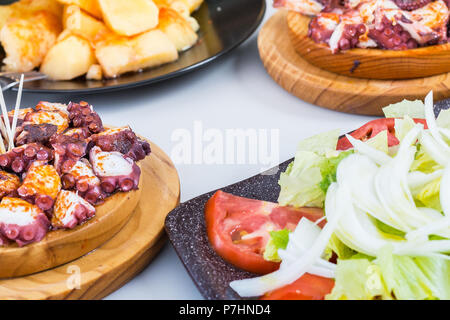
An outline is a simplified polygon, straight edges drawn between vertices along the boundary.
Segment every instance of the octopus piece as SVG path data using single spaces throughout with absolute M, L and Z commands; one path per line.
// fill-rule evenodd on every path
M 41 241 L 49 230 L 50 223 L 46 215 L 39 207 L 21 199 L 12 197 L 4 197 L 0 203 L 0 245 L 6 245 L 12 241 L 17 243 L 21 247 L 28 244 Z
M 367 40 L 367 34 L 369 30 L 364 23 L 364 21 L 360 15 L 355 11 L 350 11 L 341 17 L 340 23 L 337 26 L 329 39 L 329 45 L 332 52 L 335 53 L 342 50 L 347 50 L 361 46 L 359 44 L 361 39 Z M 370 46 L 370 42 L 365 45 Z
M 47 144 L 50 138 L 55 135 L 58 129 L 56 125 L 45 123 L 40 124 L 27 124 L 21 126 L 21 131 L 15 138 L 15 145 L 18 146 L 35 142 L 43 144 Z
M 369 37 L 375 41 L 381 49 L 398 50 L 403 50 L 417 48 L 418 46 L 417 42 L 413 39 L 409 33 L 404 30 L 400 24 L 393 25 L 386 17 L 383 17 L 382 21 L 377 24 L 375 28 L 369 31 Z
M 76 139 L 86 139 L 90 137 L 91 135 L 91 133 L 88 128 L 84 127 L 79 127 L 81 128 L 70 128 L 66 130 L 63 134 L 67 136 L 69 136 Z
M 69 113 L 66 104 L 58 103 L 53 103 L 45 101 L 41 101 L 36 105 L 35 109 L 39 111 L 43 110 L 46 111 L 59 111 L 65 113 L 68 117 L 69 115 Z
M 61 190 L 55 202 L 54 210 L 51 222 L 53 227 L 59 229 L 72 229 L 77 226 L 81 224 L 95 215 L 95 208 L 88 202 L 76 193 L 71 191 Z
M 28 113 L 32 112 L 35 110 L 31 108 L 25 108 L 23 109 L 19 109 L 18 115 L 17 117 L 18 121 L 21 120 L 23 121 Z M 12 110 L 8 112 L 8 115 L 10 123 L 12 122 L 15 112 L 15 110 Z
M 432 1 L 433 0 L 394 0 L 394 1 L 400 9 L 408 11 L 411 11 L 416 10 L 423 7 Z
M 36 161 L 41 161 L 48 162 L 53 159 L 53 150 L 50 149 L 38 143 L 32 143 L 17 147 L 6 153 L 0 155 L 0 165 L 1 167 L 9 169 L 18 174 L 20 174 L 28 170 L 31 164 Z
M 317 43 L 324 43 L 328 44 L 330 38 L 339 23 L 339 15 L 335 13 L 320 13 L 318 16 L 312 19 L 309 26 L 308 35 L 311 39 Z
M 332 13 L 330 12 L 342 14 L 346 8 L 346 5 L 345 0 L 320 0 L 320 1 L 324 7 L 323 11 L 321 12 Z
M 99 147 L 95 146 L 90 151 L 90 160 L 95 174 L 99 177 L 101 182 L 100 186 L 103 191 L 108 194 L 111 194 L 117 190 L 125 192 L 138 188 L 140 176 L 140 169 L 132 159 L 118 152 L 108 152 L 102 151 Z
M 28 125 L 51 124 L 57 126 L 57 134 L 64 132 L 69 126 L 69 119 L 68 115 L 61 111 L 36 110 L 27 114 L 26 115 L 23 122 L 21 127 Z M 17 128 L 19 134 L 23 128 Z
M 395 14 L 396 22 L 402 26 L 411 36 L 414 39 L 421 45 L 431 45 L 441 43 L 446 43 L 448 40 L 447 29 L 447 25 L 449 21 L 449 9 L 446 3 L 441 0 L 437 0 L 426 5 L 421 8 L 410 12 L 406 11 Z M 393 14 L 388 17 L 392 22 Z
M 73 127 L 77 128 L 84 127 L 88 128 L 91 133 L 98 133 L 103 131 L 103 127 L 102 122 L 98 114 L 94 111 L 93 107 L 84 101 L 79 102 L 81 103 L 76 103 L 70 102 L 67 108 L 69 112 L 69 117 L 72 123 Z
M 17 190 L 19 196 L 24 199 L 34 204 L 44 211 L 46 212 L 50 212 L 53 206 L 55 200 L 62 186 L 60 176 L 53 165 L 38 165 L 40 164 L 30 166 L 25 177 L 22 185 Z
M 0 171 L 0 198 L 2 198 L 6 196 L 12 196 L 16 195 L 16 191 L 19 187 L 21 183 L 20 179 L 17 175 L 1 170 Z
M 318 14 L 325 8 L 323 4 L 319 1 L 313 0 L 274 0 L 273 5 L 276 8 L 285 8 L 289 10 L 301 13 L 306 15 L 313 16 Z
M 147 155 L 151 153 L 150 145 L 148 142 L 140 140 L 132 130 L 127 126 L 125 127 L 108 129 L 98 134 L 93 135 L 89 138 L 90 144 L 100 147 L 101 150 L 109 152 L 116 151 L 136 161 L 142 160 Z
M 70 171 L 62 176 L 62 184 L 64 189 L 71 190 L 76 190 L 78 194 L 89 202 L 93 205 L 102 204 L 107 195 L 103 191 L 100 186 L 101 183 L 99 178 L 95 174 L 93 170 L 91 165 L 87 159 L 81 159 L 74 165 Z
M 57 170 L 59 174 L 68 173 L 74 165 L 86 154 L 87 142 L 84 140 L 77 139 L 67 135 L 61 134 L 52 137 L 49 141 L 54 150 L 54 165 Z

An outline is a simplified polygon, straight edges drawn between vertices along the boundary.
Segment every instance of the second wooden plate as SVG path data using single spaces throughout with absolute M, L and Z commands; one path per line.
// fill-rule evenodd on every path
M 404 99 L 412 100 L 419 99 L 423 100 L 427 93 L 432 89 L 436 101 L 450 97 L 450 73 L 423 78 L 404 80 L 371 80 L 345 76 L 330 72 L 313 65 L 298 54 L 291 43 L 287 21 L 287 11 L 280 10 L 270 18 L 262 28 L 258 37 L 258 49 L 264 66 L 271 77 L 281 86 L 289 92 L 303 100 L 316 105 L 338 111 L 352 113 L 370 115 L 382 115 L 382 108 L 392 103 L 400 102 Z
M 328 46 L 324 44 L 318 44 L 308 37 L 308 33 L 310 18 L 298 13 L 290 11 L 287 15 L 287 21 L 291 40 L 294 48 L 305 60 L 318 67 L 331 72 L 357 78 L 390 80 L 395 79 L 409 79 L 425 77 L 450 72 L 450 43 L 408 50 L 394 51 L 396 50 L 368 49 L 363 49 L 357 48 L 333 54 Z

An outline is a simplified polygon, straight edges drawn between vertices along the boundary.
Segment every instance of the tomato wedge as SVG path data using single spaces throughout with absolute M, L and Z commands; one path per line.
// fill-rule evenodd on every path
M 208 201 L 205 206 L 205 216 L 207 232 L 210 242 L 215 251 L 226 261 L 244 270 L 260 274 L 266 274 L 279 269 L 279 263 L 272 262 L 264 260 L 263 253 L 270 236 L 269 231 L 287 229 L 294 230 L 296 226 L 302 217 L 315 221 L 323 217 L 323 209 L 313 208 L 302 208 L 284 207 L 272 202 L 244 198 L 220 191 L 217 191 Z M 326 222 L 322 222 L 321 227 Z
M 261 297 L 261 300 L 323 300 L 327 294 L 331 292 L 334 286 L 334 281 L 335 280 L 305 273 L 304 275 L 294 282 L 281 288 L 268 293 L 265 296 Z
M 395 137 L 395 118 L 381 118 L 369 122 L 364 125 L 350 134 L 353 138 L 365 141 L 376 136 L 379 133 L 385 130 L 388 130 L 388 146 L 394 146 L 399 144 L 399 140 Z M 352 145 L 346 136 L 339 139 L 337 146 L 337 150 L 346 150 L 352 148 Z M 422 123 L 425 127 L 427 129 L 426 119 L 413 119 L 417 123 Z

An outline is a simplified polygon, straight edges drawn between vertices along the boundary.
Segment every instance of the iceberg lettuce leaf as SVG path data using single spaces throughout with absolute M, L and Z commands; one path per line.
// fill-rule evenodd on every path
M 309 206 L 310 207 L 323 207 L 325 196 L 325 192 L 320 186 L 323 179 L 322 171 L 324 167 L 329 166 L 327 158 L 339 156 L 339 152 L 335 150 L 340 133 L 339 129 L 328 132 L 311 137 L 299 143 L 298 149 L 296 153 L 294 161 L 290 163 L 285 172 L 280 174 L 279 184 L 281 188 L 278 201 L 282 205 L 291 205 L 295 207 Z
M 289 237 L 290 231 L 287 229 L 276 231 L 270 231 L 270 238 L 266 246 L 263 256 L 265 260 L 269 261 L 280 262 L 281 260 L 278 254 L 278 249 L 286 249 L 287 245 L 289 241 Z
M 424 103 L 420 100 L 410 101 L 405 99 L 401 102 L 389 105 L 383 109 L 386 118 L 403 118 L 404 116 L 408 116 L 412 118 L 425 118 Z

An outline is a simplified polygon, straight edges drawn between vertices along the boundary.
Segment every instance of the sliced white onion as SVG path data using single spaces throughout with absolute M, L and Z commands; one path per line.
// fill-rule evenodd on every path
M 433 138 L 428 131 L 424 130 L 421 134 L 419 138 L 419 141 L 422 147 L 431 157 L 434 160 L 439 164 L 445 167 L 449 162 L 450 157 L 450 153 L 445 151 L 445 149 L 441 148 L 439 144 Z
M 442 138 L 439 131 L 434 113 L 433 91 L 430 91 L 426 97 L 424 102 L 425 108 L 425 116 L 427 123 L 428 128 L 432 136 L 435 140 L 440 146 L 442 148 L 447 151 L 449 150 L 449 146 L 448 145 Z
M 445 215 L 450 218 L 450 165 L 448 165 L 445 169 L 441 180 L 440 189 L 440 200 L 441 206 Z
M 365 143 L 352 137 L 352 136 L 347 134 L 346 136 L 347 138 L 353 146 L 355 150 L 362 154 L 369 156 L 372 160 L 376 162 L 377 164 L 382 165 L 390 161 L 391 157 L 388 156 L 388 155 L 381 151 L 372 147 Z

